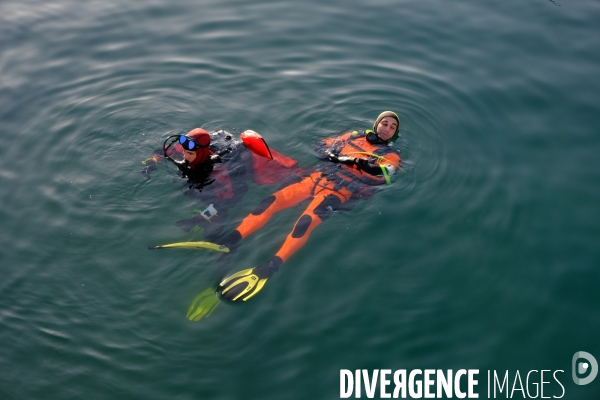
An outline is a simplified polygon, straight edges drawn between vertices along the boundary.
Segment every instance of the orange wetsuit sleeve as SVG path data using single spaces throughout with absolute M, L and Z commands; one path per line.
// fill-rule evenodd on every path
M 394 165 L 395 167 L 399 167 L 401 160 L 400 156 L 395 152 L 390 152 L 385 155 L 382 157 L 384 158 L 379 161 L 380 164 L 386 164 L 388 163 Z

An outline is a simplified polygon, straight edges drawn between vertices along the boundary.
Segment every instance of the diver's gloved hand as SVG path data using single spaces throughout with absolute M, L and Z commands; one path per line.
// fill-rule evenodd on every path
M 328 156 L 330 161 L 334 162 L 335 163 L 340 163 L 348 165 L 354 165 L 356 159 L 352 157 L 345 156 L 341 156 L 334 153 L 329 153 Z
M 356 163 L 356 158 L 345 156 L 340 156 L 338 157 L 337 157 L 339 162 L 343 164 L 352 166 L 353 165 Z
M 214 163 L 222 163 L 222 159 L 220 155 L 215 154 L 210 156 L 210 160 Z
M 363 158 L 357 158 L 359 159 L 355 159 L 355 164 L 356 162 L 357 167 L 359 170 L 362 169 L 368 165 L 368 160 Z
M 157 170 L 157 163 L 155 160 L 151 159 L 145 162 L 145 166 L 141 172 L 146 179 L 150 179 L 150 173 L 156 170 Z
M 220 284 L 218 290 L 224 298 L 230 301 L 246 301 L 260 291 L 269 279 L 279 268 L 271 261 L 265 265 L 240 271 L 223 280 Z
M 338 155 L 334 153 L 328 153 L 328 157 L 330 161 L 335 163 L 339 162 L 338 159 Z

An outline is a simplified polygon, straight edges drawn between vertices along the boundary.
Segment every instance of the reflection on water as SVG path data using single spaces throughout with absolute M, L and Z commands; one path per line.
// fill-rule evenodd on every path
M 597 311 L 599 198 L 597 159 L 598 62 L 593 32 L 600 10 L 595 2 L 458 2 L 449 8 L 439 2 L 400 3 L 377 1 L 358 4 L 300 2 L 142 2 L 144 3 L 40 1 L 0 3 L 0 131 L 4 140 L 0 152 L 0 210 L 3 277 L 0 281 L 0 331 L 2 364 L 11 366 L 0 379 L 0 398 L 106 398 L 108 393 L 129 398 L 278 398 L 337 397 L 339 369 L 412 368 L 566 369 L 574 348 L 594 353 L 598 323 L 588 317 Z M 194 298 L 215 283 L 217 254 L 194 251 L 147 251 L 148 245 L 199 239 L 196 232 L 183 232 L 174 223 L 193 216 L 200 203 L 183 195 L 174 170 L 161 165 L 149 181 L 142 176 L 142 161 L 172 133 L 199 127 L 236 133 L 253 128 L 273 147 L 307 167 L 317 162 L 312 149 L 318 140 L 349 130 L 370 128 L 379 111 L 396 110 L 401 120 L 399 141 L 406 173 L 350 212 L 332 215 L 253 300 L 244 305 L 220 304 L 209 317 L 192 324 L 185 315 Z M 284 211 L 248 240 L 230 260 L 237 270 L 251 268 L 275 253 L 301 213 L 301 207 Z M 249 183 L 247 196 L 228 213 L 224 229 L 231 229 L 278 185 L 260 187 Z M 570 398 L 593 398 L 593 388 L 564 384 Z

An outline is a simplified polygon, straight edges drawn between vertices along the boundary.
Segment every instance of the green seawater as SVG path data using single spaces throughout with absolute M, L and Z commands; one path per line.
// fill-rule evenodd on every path
M 600 2 L 596 0 L 415 1 L 239 1 L 134 1 L 2 0 L 0 10 L 0 400 L 131 399 L 340 399 L 340 370 L 479 369 L 477 393 L 487 399 L 487 371 L 510 372 L 510 388 L 518 370 L 524 382 L 528 370 L 555 370 L 563 388 L 546 372 L 544 398 L 600 399 L 600 377 L 584 387 L 573 383 L 571 359 L 575 351 L 587 351 L 600 360 L 600 35 Z M 405 172 L 370 199 L 329 218 L 251 301 L 240 305 L 221 303 L 209 318 L 191 323 L 185 314 L 195 296 L 214 283 L 216 254 L 190 250 L 148 251 L 148 245 L 202 239 L 198 233 L 184 233 L 173 224 L 201 207 L 185 197 L 172 169 L 162 164 L 149 181 L 143 178 L 141 162 L 170 134 L 201 127 L 238 133 L 250 128 L 262 134 L 272 148 L 297 159 L 304 168 L 317 163 L 312 147 L 317 141 L 350 129 L 370 128 L 379 112 L 391 109 L 401 117 L 399 141 Z M 282 212 L 244 242 L 232 259 L 238 271 L 263 263 L 274 255 L 303 209 L 299 207 Z M 277 187 L 252 185 L 243 202 L 229 213 L 228 231 Z

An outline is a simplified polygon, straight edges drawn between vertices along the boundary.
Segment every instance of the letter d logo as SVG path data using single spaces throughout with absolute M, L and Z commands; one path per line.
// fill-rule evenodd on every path
M 595 358 L 589 353 L 583 351 L 579 351 L 574 354 L 572 361 L 572 375 L 574 382 L 578 385 L 586 385 L 590 383 L 594 380 L 597 375 L 598 371 L 598 364 Z M 585 378 L 581 379 L 577 377 L 577 373 L 581 374 L 585 373 L 588 369 L 591 364 L 591 371 L 589 375 Z M 590 365 L 584 362 L 577 364 L 577 359 L 583 358 L 588 361 Z

